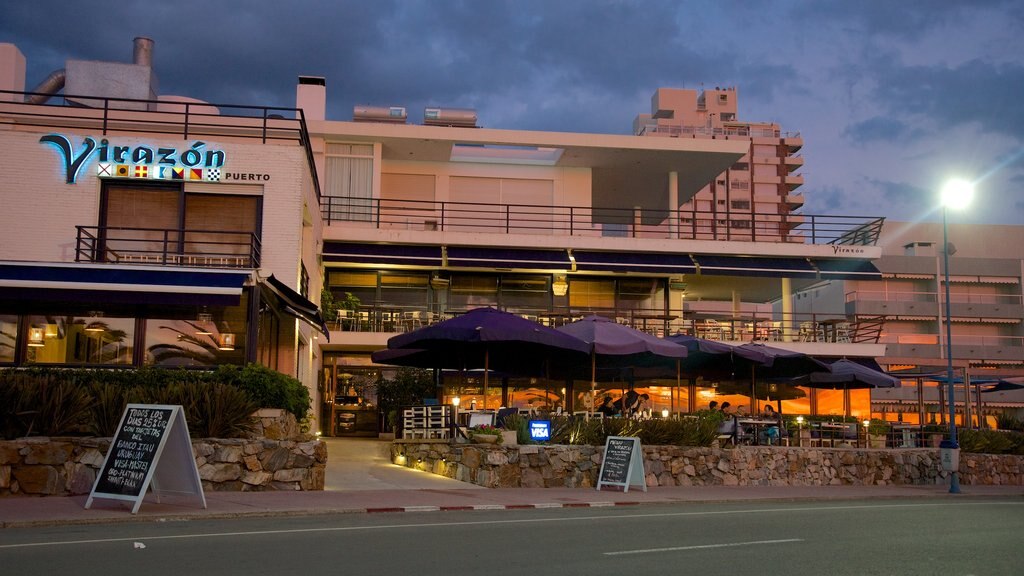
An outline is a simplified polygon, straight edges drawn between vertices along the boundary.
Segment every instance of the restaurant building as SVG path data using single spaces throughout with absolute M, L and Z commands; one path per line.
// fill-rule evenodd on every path
M 879 315 L 847 310 L 842 302 L 797 310 L 801 295 L 824 282 L 883 280 L 875 265 L 883 218 L 803 214 L 798 196 L 801 138 L 772 124 L 740 121 L 735 89 L 691 93 L 661 89 L 629 135 L 504 130 L 479 127 L 475 111 L 437 107 L 423 110 L 423 124 L 412 123 L 404 106 L 356 106 L 351 120 L 326 119 L 327 80 L 299 77 L 294 108 L 216 106 L 184 97 L 160 95 L 151 62 L 152 42 L 139 41 L 132 64 L 72 61 L 25 95 L 24 58 L 12 45 L 0 45 L 0 150 L 11 169 L 0 178 L 4 210 L 0 214 L 0 353 L 2 366 L 211 366 L 255 361 L 299 378 L 312 391 L 321 430 L 332 434 L 336 399 L 357 396 L 388 369 L 371 363 L 370 352 L 385 348 L 389 337 L 482 306 L 494 306 L 554 326 L 594 313 L 660 336 L 681 331 L 730 342 L 759 341 L 824 357 L 872 359 L 886 354 Z M 538 376 L 493 375 L 503 383 L 485 395 L 473 373 L 442 376 L 441 400 L 459 395 L 465 404 L 587 410 L 589 385 Z M 620 373 L 604 376 L 600 393 L 617 396 L 629 385 L 650 393 L 654 410 L 691 411 L 714 399 L 744 405 L 744 374 L 713 379 Z M 770 391 L 786 413 L 865 414 L 870 410 L 867 392 Z M 320 315 L 321 285 L 341 304 L 324 327 Z
M 133 63 L 72 61 L 25 95 L 25 59 L 13 44 L 0 45 L 0 151 L 6 168 L 0 187 L 0 366 L 204 367 L 255 362 L 296 377 L 315 390 L 318 362 L 316 340 L 324 325 L 308 294 L 319 294 L 319 190 L 304 121 L 296 110 L 258 107 L 220 108 L 188 98 L 159 95 L 151 60 L 153 42 L 137 38 Z

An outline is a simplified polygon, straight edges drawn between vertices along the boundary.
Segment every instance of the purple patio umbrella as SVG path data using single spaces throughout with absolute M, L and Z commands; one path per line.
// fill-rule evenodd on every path
M 493 368 L 512 374 L 537 373 L 544 360 L 556 354 L 571 360 L 581 361 L 590 350 L 589 344 L 567 334 L 512 314 L 491 308 L 477 308 L 459 316 L 403 334 L 396 335 L 388 340 L 388 351 L 379 351 L 375 357 L 391 364 L 435 368 L 470 369 L 483 369 L 485 408 L 489 381 L 488 373 Z M 396 352 L 410 350 L 407 354 Z
M 592 315 L 555 329 L 587 343 L 591 358 L 591 394 L 593 399 L 596 389 L 597 360 L 600 357 L 618 365 L 637 363 L 651 357 L 672 358 L 677 360 L 677 381 L 678 379 L 678 360 L 687 357 L 687 348 L 683 346 L 612 321 L 600 316 Z

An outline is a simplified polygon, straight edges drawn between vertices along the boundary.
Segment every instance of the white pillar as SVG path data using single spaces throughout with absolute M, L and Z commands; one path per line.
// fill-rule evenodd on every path
M 678 212 L 679 207 L 678 182 L 678 172 L 674 171 L 670 171 L 668 175 L 669 177 L 668 181 L 669 223 L 669 231 L 671 239 L 676 239 L 678 236 L 679 216 Z
M 785 343 L 793 341 L 794 330 L 793 329 L 793 304 L 791 278 L 781 278 L 782 304 L 782 339 Z

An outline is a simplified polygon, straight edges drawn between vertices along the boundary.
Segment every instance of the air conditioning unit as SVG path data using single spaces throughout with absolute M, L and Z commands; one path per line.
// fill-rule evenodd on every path
M 669 288 L 673 290 L 678 290 L 682 291 L 687 289 L 687 284 L 682 277 L 670 277 L 668 281 Z

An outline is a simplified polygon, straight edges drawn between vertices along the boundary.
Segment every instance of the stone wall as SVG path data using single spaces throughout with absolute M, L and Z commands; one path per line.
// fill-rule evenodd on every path
M 727 449 L 666 446 L 642 446 L 647 486 L 758 485 L 919 485 L 948 483 L 948 474 L 940 470 L 939 449 L 901 449 L 895 450 L 836 448 L 741 447 Z M 595 487 L 603 455 L 604 447 L 553 445 L 498 446 L 478 444 L 450 444 L 446 441 L 400 440 L 392 444 L 392 461 L 398 464 L 486 487 Z M 1024 485 L 1024 456 L 961 453 L 961 484 Z
M 278 440 L 260 438 L 256 439 L 192 439 L 192 449 L 204 491 L 316 490 L 324 490 L 327 455 L 326 445 L 318 440 Z M 90 493 L 110 443 L 111 438 L 59 438 L 33 437 L 11 441 L 0 441 L 0 496 L 15 495 L 74 495 Z

